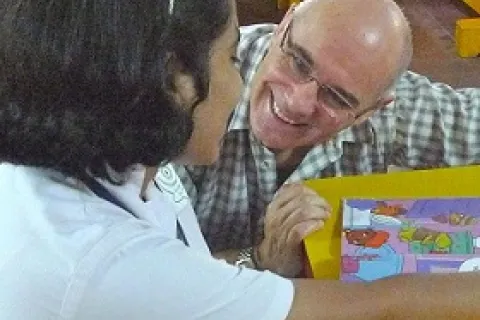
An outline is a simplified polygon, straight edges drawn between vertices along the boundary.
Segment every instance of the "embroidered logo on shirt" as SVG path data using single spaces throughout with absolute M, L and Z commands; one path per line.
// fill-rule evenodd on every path
M 189 197 L 184 188 L 179 178 L 171 166 L 172 165 L 167 165 L 160 168 L 155 179 L 158 186 L 170 200 L 174 203 L 177 208 L 183 208 L 185 205 L 190 203 Z

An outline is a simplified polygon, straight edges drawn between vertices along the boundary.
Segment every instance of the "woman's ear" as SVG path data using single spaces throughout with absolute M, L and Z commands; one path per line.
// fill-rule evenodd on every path
M 169 75 L 169 83 L 168 87 L 169 92 L 177 104 L 187 109 L 191 107 L 194 103 L 196 99 L 196 91 L 193 77 L 185 72 L 182 64 L 173 54 L 167 58 L 167 62 L 166 69 Z
M 191 75 L 181 72 L 176 72 L 173 76 L 173 96 L 178 105 L 185 107 L 187 109 L 193 106 L 196 100 L 197 96 L 194 83 L 194 79 Z

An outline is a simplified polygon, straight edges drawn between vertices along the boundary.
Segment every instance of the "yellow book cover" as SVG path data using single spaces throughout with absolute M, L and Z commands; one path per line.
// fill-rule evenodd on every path
M 305 239 L 305 248 L 309 264 L 314 278 L 321 279 L 339 279 L 340 275 L 341 249 L 341 232 L 342 228 L 341 205 L 343 198 L 398 198 L 455 197 L 471 197 L 480 196 L 480 165 L 422 170 L 405 171 L 389 173 L 306 180 L 305 184 L 314 189 L 317 193 L 328 201 L 332 207 L 332 216 L 326 223 L 323 229 L 316 232 Z

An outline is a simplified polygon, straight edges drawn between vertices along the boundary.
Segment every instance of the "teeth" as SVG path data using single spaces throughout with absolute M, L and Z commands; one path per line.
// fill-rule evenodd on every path
M 283 115 L 281 111 L 278 107 L 274 101 L 273 106 L 273 108 L 272 108 L 275 115 L 285 122 L 292 125 L 297 125 L 299 124 L 290 119 L 284 115 Z

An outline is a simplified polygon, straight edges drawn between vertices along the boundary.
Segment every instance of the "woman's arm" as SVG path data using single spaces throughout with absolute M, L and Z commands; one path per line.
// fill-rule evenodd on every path
M 448 275 L 416 274 L 394 277 L 369 283 L 345 283 L 338 281 L 304 280 L 294 280 L 295 290 L 295 298 L 287 320 L 356 319 L 366 320 L 373 319 L 420 319 L 424 320 L 457 319 L 480 319 L 480 273 L 457 273 Z

